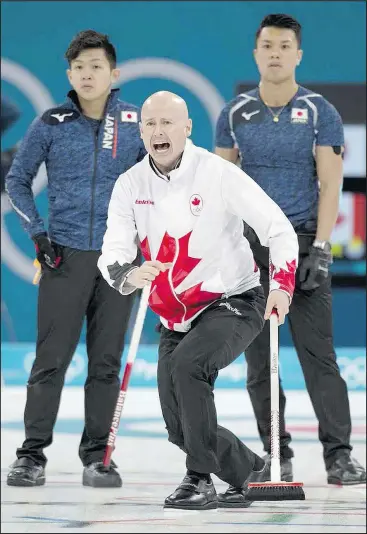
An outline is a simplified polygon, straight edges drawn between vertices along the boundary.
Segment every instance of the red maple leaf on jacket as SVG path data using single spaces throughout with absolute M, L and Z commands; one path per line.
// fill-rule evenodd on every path
M 192 204 L 195 206 L 199 205 L 200 203 L 200 199 L 196 197 L 192 200 Z
M 271 264 L 270 272 L 274 274 L 272 278 L 279 284 L 279 289 L 286 291 L 291 297 L 294 291 L 295 283 L 295 274 L 297 266 L 296 265 L 296 258 L 290 262 L 286 262 L 287 269 L 280 268 L 278 271 L 275 271 L 275 268 L 273 264 Z
M 150 298 L 150 305 L 153 311 L 167 320 L 170 328 L 173 328 L 173 324 L 188 320 L 209 304 L 222 296 L 222 293 L 215 293 L 201 290 L 202 282 L 200 282 L 194 286 L 180 293 L 172 292 L 172 285 L 175 290 L 179 285 L 192 271 L 202 260 L 197 258 L 190 257 L 188 253 L 188 247 L 192 231 L 177 240 L 177 241 L 166 232 L 164 235 L 157 254 L 156 259 L 164 263 L 173 262 L 175 258 L 177 246 L 178 246 L 179 252 L 171 272 L 166 271 L 158 275 L 153 283 L 153 289 Z M 151 253 L 149 243 L 147 237 L 141 243 L 142 253 L 147 261 L 151 261 Z

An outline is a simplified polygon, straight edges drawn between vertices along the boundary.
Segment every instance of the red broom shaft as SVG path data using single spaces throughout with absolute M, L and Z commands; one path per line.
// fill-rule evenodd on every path
M 129 381 L 133 366 L 132 362 L 125 363 L 126 364 L 120 390 L 113 417 L 109 435 L 106 449 L 103 462 L 104 466 L 109 466 L 110 462 L 111 456 L 115 447 L 115 443 L 125 399 Z
M 128 386 L 130 377 L 132 371 L 133 365 L 138 349 L 141 335 L 148 306 L 148 302 L 150 293 L 150 284 L 143 289 L 132 335 L 122 382 L 113 417 L 104 457 L 103 464 L 105 467 L 109 467 L 112 453 L 115 447 L 115 443 Z

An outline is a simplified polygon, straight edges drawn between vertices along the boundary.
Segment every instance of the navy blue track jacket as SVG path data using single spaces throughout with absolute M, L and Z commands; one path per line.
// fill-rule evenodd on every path
M 6 188 L 11 204 L 20 217 L 21 223 L 31 238 L 47 230 L 52 241 L 62 245 L 83 250 L 100 250 L 106 228 L 107 212 L 113 187 L 119 175 L 125 172 L 144 157 L 146 153 L 139 131 L 140 111 L 138 107 L 118 99 L 119 89 L 113 89 L 107 101 L 104 116 L 99 127 L 97 122 L 87 118 L 81 113 L 75 91 L 70 91 L 66 102 L 55 108 L 46 111 L 42 116 L 35 119 L 28 130 L 20 146 L 6 179 Z M 37 210 L 32 191 L 32 183 L 40 166 L 45 161 L 48 179 L 49 221 L 47 229 Z M 95 129 L 93 122 L 98 125 Z

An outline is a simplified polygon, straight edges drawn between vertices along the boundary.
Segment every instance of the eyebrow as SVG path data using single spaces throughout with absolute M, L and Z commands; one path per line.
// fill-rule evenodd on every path
M 172 119 L 170 118 L 165 117 L 161 117 L 160 121 L 161 120 L 165 120 L 172 121 Z M 157 120 L 155 119 L 157 118 L 147 118 L 142 120 L 146 121 Z
M 87 61 L 91 62 L 96 61 L 104 61 L 100 58 L 93 58 L 89 60 L 85 60 L 75 59 L 74 62 L 76 62 L 83 63 Z
M 274 41 L 267 39 L 261 39 L 262 42 L 270 43 Z M 281 43 L 292 42 L 292 39 L 288 38 L 289 39 L 282 40 Z

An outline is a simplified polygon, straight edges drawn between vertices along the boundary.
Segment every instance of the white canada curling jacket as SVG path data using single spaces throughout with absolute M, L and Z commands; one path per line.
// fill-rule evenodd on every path
M 164 263 L 171 262 L 173 267 L 159 275 L 152 284 L 149 305 L 167 328 L 179 331 L 189 331 L 192 320 L 214 301 L 243 292 L 259 285 L 259 272 L 247 239 L 243 235 L 243 220 L 253 228 L 264 246 L 269 246 L 273 265 L 271 289 L 281 289 L 292 297 L 295 283 L 295 275 L 298 259 L 298 241 L 292 226 L 281 210 L 252 179 L 236 166 L 188 141 L 179 167 L 171 172 L 169 178 L 159 174 L 148 156 L 119 177 L 115 185 L 109 205 L 107 227 L 98 266 L 107 282 L 125 295 L 135 290 L 125 282 L 127 278 L 115 275 L 116 271 L 128 271 L 137 254 L 137 247 L 139 243 L 145 260 L 156 259 Z

